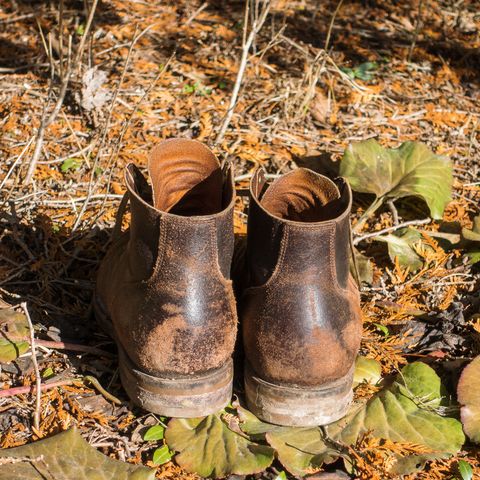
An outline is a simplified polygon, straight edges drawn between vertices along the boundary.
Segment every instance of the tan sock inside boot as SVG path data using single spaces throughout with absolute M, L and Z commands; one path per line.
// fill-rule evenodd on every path
M 270 184 L 261 198 L 260 203 L 270 214 L 283 219 L 301 222 L 318 222 L 333 219 L 341 213 L 341 196 L 338 188 L 333 181 L 310 170 L 299 168 L 284 175 Z
M 224 207 L 224 199 L 223 176 L 219 161 L 207 147 L 196 141 L 185 139 L 171 139 L 163 142 L 153 149 L 150 156 L 148 167 L 152 186 L 154 207 L 162 211 L 183 216 L 211 215 L 220 212 Z

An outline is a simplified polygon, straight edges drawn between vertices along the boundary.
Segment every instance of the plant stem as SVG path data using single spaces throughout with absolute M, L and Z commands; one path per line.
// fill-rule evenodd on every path
M 377 197 L 371 205 L 367 209 L 362 215 L 358 221 L 352 229 L 352 233 L 358 234 L 361 230 L 366 221 L 381 207 L 385 199 L 383 196 L 381 197 Z
M 26 302 L 25 302 L 20 305 L 24 311 L 26 318 L 28 322 L 30 333 L 30 345 L 32 357 L 32 361 L 34 369 L 36 381 L 35 386 L 36 393 L 35 398 L 35 408 L 33 420 L 35 430 L 39 432 L 40 427 L 41 407 L 41 378 L 36 355 L 36 350 L 34 334 L 34 328 L 29 313 Z
M 386 233 L 392 232 L 405 227 L 417 225 L 425 225 L 431 222 L 431 218 L 424 218 L 426 219 L 408 221 L 389 227 L 383 229 L 375 232 L 373 232 L 357 237 L 353 241 L 353 245 L 356 245 L 361 242 L 367 239 L 377 237 Z
M 394 225 L 398 225 L 399 223 L 399 219 L 398 212 L 394 204 L 394 200 L 393 199 L 389 199 L 387 202 L 387 204 L 392 214 L 393 221 Z
M 92 384 L 103 396 L 114 403 L 118 405 L 120 405 L 123 403 L 119 399 L 105 390 L 100 383 L 96 378 L 90 375 L 87 375 L 83 377 L 83 383 L 88 382 Z
M 0 390 L 0 398 L 10 397 L 13 396 L 30 393 L 35 389 L 35 385 L 26 386 L 14 387 L 4 390 Z M 41 391 L 45 391 L 49 389 L 61 386 L 70 385 L 76 380 L 73 378 L 50 383 L 42 383 L 40 386 Z

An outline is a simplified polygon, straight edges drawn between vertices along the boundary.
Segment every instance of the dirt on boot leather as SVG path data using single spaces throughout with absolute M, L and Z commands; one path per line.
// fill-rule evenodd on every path
M 183 139 L 172 139 L 160 143 L 151 153 L 148 166 L 150 185 L 135 165 L 129 164 L 125 169 L 126 195 L 130 203 L 131 227 L 114 240 L 99 270 L 94 305 L 97 319 L 107 332 L 113 335 L 118 346 L 121 381 L 127 393 L 134 403 L 151 412 L 174 417 L 194 417 L 207 415 L 223 408 L 231 399 L 233 370 L 231 357 L 235 341 L 237 325 L 236 308 L 230 277 L 234 241 L 233 230 L 234 185 L 231 167 L 223 168 L 210 150 L 199 142 Z M 120 208 L 116 226 L 121 226 L 123 212 Z
M 251 181 L 244 282 L 240 318 L 242 326 L 246 361 L 245 368 L 245 385 L 248 408 L 260 418 L 275 424 L 304 426 L 329 424 L 345 415 L 352 398 L 353 368 L 361 337 L 361 315 L 358 289 L 349 272 L 351 191 L 347 183 L 340 178 L 333 181 L 308 169 L 299 168 L 281 177 L 268 186 L 262 169 L 257 170 Z

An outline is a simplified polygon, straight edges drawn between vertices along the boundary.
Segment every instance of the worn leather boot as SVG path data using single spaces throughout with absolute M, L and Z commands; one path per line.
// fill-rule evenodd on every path
M 358 288 L 349 274 L 351 189 L 343 179 L 333 181 L 308 169 L 299 168 L 281 177 L 267 187 L 263 170 L 257 170 L 251 182 L 246 255 L 246 278 L 241 301 L 241 319 L 246 360 L 245 371 L 245 385 L 247 402 L 251 411 L 261 419 L 275 424 L 303 426 L 328 424 L 344 416 L 351 401 L 354 361 L 359 348 L 361 333 L 361 320 Z
M 151 412 L 174 417 L 194 417 L 207 415 L 223 408 L 231 399 L 233 370 L 231 357 L 235 342 L 237 323 L 235 301 L 229 277 L 234 244 L 233 225 L 234 190 L 233 175 L 230 167 L 223 168 L 210 150 L 198 142 L 184 139 L 172 139 L 160 143 L 151 153 L 148 166 L 151 187 L 136 166 L 130 163 L 125 170 L 127 194 L 131 207 L 131 228 L 114 241 L 99 269 L 94 306 L 97 319 L 114 337 L 118 346 L 121 380 L 128 395 L 136 404 Z M 121 223 L 121 212 L 116 224 Z

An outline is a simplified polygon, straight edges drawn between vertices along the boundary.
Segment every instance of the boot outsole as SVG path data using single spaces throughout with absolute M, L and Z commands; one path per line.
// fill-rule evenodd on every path
M 129 357 L 115 335 L 113 325 L 106 312 L 95 296 L 93 304 L 95 316 L 102 329 L 113 338 L 118 348 L 120 379 L 127 394 L 134 404 L 150 412 L 169 417 L 192 418 L 205 416 L 217 412 L 226 406 L 230 401 L 232 396 L 233 374 L 233 363 L 231 359 L 221 367 L 199 375 L 179 376 L 175 375 L 165 376 L 154 376 L 138 369 Z
M 327 425 L 340 419 L 346 415 L 353 398 L 353 368 L 342 378 L 315 389 L 297 386 L 287 386 L 270 383 L 258 377 L 246 361 L 244 381 L 247 405 L 250 411 L 262 420 L 274 424 L 286 426 L 316 426 Z

